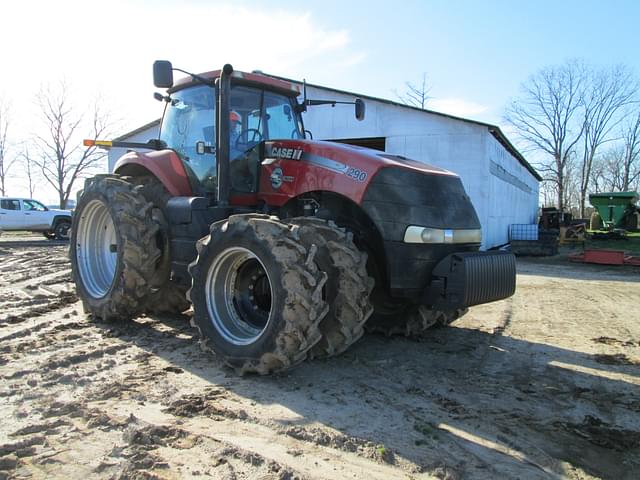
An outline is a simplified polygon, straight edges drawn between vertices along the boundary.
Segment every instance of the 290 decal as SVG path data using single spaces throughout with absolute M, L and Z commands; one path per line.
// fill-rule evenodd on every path
M 366 180 L 367 176 L 367 172 L 361 170 L 356 168 L 350 167 L 346 170 L 346 175 L 359 182 L 363 182 Z

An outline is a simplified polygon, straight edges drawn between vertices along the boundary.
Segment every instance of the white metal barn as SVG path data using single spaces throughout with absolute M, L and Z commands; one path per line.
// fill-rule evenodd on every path
M 352 101 L 356 96 L 366 101 L 366 117 L 362 122 L 355 119 L 353 107 L 346 105 L 309 107 L 304 116 L 305 128 L 311 132 L 314 139 L 339 141 L 382 150 L 453 171 L 459 175 L 476 209 L 483 228 L 483 249 L 491 248 L 508 243 L 509 224 L 536 224 L 540 177 L 508 140 L 497 126 L 409 106 L 390 101 L 307 84 L 307 98 L 346 101 Z M 128 141 L 143 142 L 158 136 L 159 121 L 157 120 L 119 138 Z M 121 148 L 109 151 L 109 171 L 113 169 L 116 160 L 125 152 Z

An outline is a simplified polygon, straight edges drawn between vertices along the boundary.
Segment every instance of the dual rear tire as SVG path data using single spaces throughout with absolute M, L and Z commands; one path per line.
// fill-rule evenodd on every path
M 305 249 L 294 227 L 280 222 L 278 218 L 264 215 L 235 215 L 224 221 L 213 223 L 210 234 L 197 242 L 198 258 L 188 267 L 194 282 L 189 294 L 195 312 L 191 323 L 199 330 L 203 348 L 213 351 L 240 374 L 249 373 L 265 374 L 282 371 L 305 360 L 310 350 L 322 337 L 319 326 L 330 307 L 323 298 L 323 288 L 327 280 L 327 274 L 317 268 L 315 261 L 316 249 Z

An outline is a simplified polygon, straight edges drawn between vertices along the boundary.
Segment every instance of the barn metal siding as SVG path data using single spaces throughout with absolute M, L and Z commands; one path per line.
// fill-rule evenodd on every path
M 160 120 L 157 120 L 135 130 L 116 139 L 120 141 L 139 142 L 144 143 L 151 139 L 156 139 L 159 135 Z M 117 160 L 127 152 L 127 149 L 121 148 L 113 148 L 108 151 L 108 168 L 109 172 L 113 172 L 114 166 Z

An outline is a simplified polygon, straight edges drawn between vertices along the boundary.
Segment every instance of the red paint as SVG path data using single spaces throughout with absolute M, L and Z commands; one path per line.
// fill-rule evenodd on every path
M 380 169 L 391 167 L 400 168 L 425 174 L 455 176 L 452 172 L 407 159 L 399 161 L 384 157 L 385 153 L 359 147 L 337 143 L 303 140 L 284 140 L 267 142 L 266 162 L 261 167 L 259 197 L 269 205 L 282 206 L 290 199 L 305 193 L 322 190 L 338 193 L 360 204 L 371 180 Z M 359 181 L 345 174 L 314 163 L 314 157 L 337 162 L 347 167 L 366 173 L 366 179 Z M 281 149 L 302 149 L 304 153 L 301 161 L 278 158 L 270 161 L 270 147 Z M 294 178 L 293 182 L 283 181 L 279 188 L 273 188 L 270 177 L 276 168 L 281 168 L 285 177 L 289 176 Z
M 232 191 L 229 201 L 230 205 L 237 206 L 247 206 L 247 207 L 256 205 L 258 202 L 258 197 L 256 193 L 233 193 Z
M 234 70 L 232 77 L 232 83 L 262 85 L 297 96 L 302 92 L 298 84 L 264 75 L 255 73 L 248 73 Z M 193 85 L 193 80 L 189 77 L 184 77 L 175 82 L 174 86 L 168 91 L 171 92 Z M 199 74 L 199 76 L 207 79 L 214 80 L 220 77 L 220 70 L 216 70 Z
M 114 172 L 118 173 L 120 169 L 128 165 L 139 165 L 148 170 L 159 179 L 172 196 L 190 196 L 194 194 L 188 181 L 186 172 L 184 166 L 176 153 L 170 150 L 163 150 L 146 153 L 134 152 L 130 152 L 120 158 L 115 165 Z
M 580 262 L 607 265 L 629 265 L 640 266 L 640 257 L 637 257 L 625 255 L 624 251 L 602 249 L 604 250 L 584 250 L 584 252 L 569 255 L 569 260 Z

